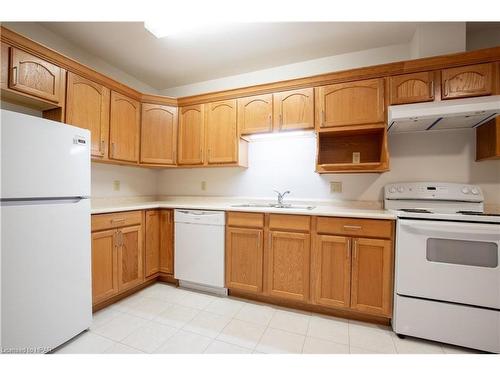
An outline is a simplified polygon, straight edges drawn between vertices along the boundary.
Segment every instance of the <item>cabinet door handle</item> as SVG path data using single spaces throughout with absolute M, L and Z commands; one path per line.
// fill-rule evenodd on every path
M 354 251 L 353 255 L 353 259 L 356 260 L 358 255 L 358 252 L 357 241 L 355 238 L 353 241 L 353 251 Z
M 346 230 L 361 230 L 362 228 L 361 226 L 355 225 L 343 225 L 343 229 Z
M 16 66 L 15 66 L 13 67 L 12 68 L 12 76 L 11 81 L 12 79 L 12 85 L 15 86 L 17 85 L 18 79 L 18 70 Z
M 349 260 L 351 256 L 351 238 L 348 238 L 347 241 L 346 245 L 347 249 L 346 254 L 346 259 Z
M 111 156 L 114 157 L 115 153 L 115 144 L 113 141 L 111 144 Z
M 268 115 L 269 127 L 272 128 L 272 114 L 270 114 Z
M 321 126 L 324 126 L 325 122 L 325 112 L 323 109 L 321 112 Z
M 113 223 L 124 222 L 125 220 L 125 218 L 113 218 L 112 220 L 111 218 L 111 223 Z
M 104 154 L 105 145 L 105 141 L 103 140 L 101 140 L 101 145 L 100 150 L 101 154 Z
M 119 237 L 119 246 L 122 247 L 123 247 L 123 233 L 120 229 L 120 231 L 118 231 Z
M 430 94 L 429 92 L 430 98 L 432 98 L 434 97 L 434 82 L 433 79 L 430 83 Z
M 281 113 L 279 115 L 279 120 L 280 128 L 283 124 L 283 117 Z
M 447 80 L 445 80 L 444 83 L 444 95 L 445 97 L 448 96 L 448 89 Z

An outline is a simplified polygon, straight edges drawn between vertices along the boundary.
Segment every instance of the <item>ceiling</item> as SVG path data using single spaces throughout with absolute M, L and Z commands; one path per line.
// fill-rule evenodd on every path
M 141 22 L 41 22 L 40 24 L 90 53 L 99 57 L 158 90 L 244 73 L 307 60 L 394 44 L 407 43 L 411 40 L 418 24 L 414 22 L 400 23 L 378 22 L 315 22 L 251 23 L 227 25 L 218 29 L 202 33 L 193 33 L 158 39 L 146 30 Z

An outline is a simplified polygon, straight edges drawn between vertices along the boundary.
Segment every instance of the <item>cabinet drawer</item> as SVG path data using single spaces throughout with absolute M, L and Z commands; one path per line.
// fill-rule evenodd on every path
M 263 228 L 264 224 L 264 214 L 260 213 L 255 213 L 233 212 L 227 212 L 227 226 L 240 227 L 259 228 Z
M 123 212 L 106 214 L 92 215 L 92 220 L 91 225 L 92 231 L 102 230 L 107 229 L 127 226 L 134 225 L 142 223 L 142 211 L 129 211 L 127 212 Z
M 319 217 L 317 219 L 317 233 L 322 234 L 335 234 L 359 237 L 369 237 L 392 238 L 393 230 L 393 222 L 390 220 L 364 219 L 345 218 Z
M 280 230 L 299 231 L 303 231 L 307 232 L 310 231 L 310 225 L 311 217 L 309 216 L 294 215 L 270 214 L 269 229 L 272 230 Z

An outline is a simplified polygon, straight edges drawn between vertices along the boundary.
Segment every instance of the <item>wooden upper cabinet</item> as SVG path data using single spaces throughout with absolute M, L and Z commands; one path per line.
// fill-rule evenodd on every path
M 94 305 L 115 295 L 118 291 L 117 254 L 118 254 L 116 238 L 116 230 L 107 230 L 92 233 L 92 301 Z
M 315 239 L 313 248 L 311 253 L 312 257 L 311 277 L 312 285 L 312 300 L 314 304 L 330 307 L 342 307 L 346 308 L 350 306 L 350 289 L 351 267 L 351 250 L 350 245 L 351 241 L 350 237 L 319 235 Z
M 392 290 L 393 258 L 392 241 L 388 240 L 361 238 L 353 238 L 352 250 L 351 301 L 351 308 L 360 312 L 373 314 L 390 317 L 392 309 Z
M 118 260 L 118 288 L 120 292 L 131 288 L 141 283 L 144 279 L 143 257 L 142 242 L 143 244 L 142 225 L 128 227 L 122 228 L 117 233 L 119 245 Z
M 63 96 L 63 88 L 61 88 L 61 83 L 63 79 L 64 70 L 53 64 L 11 46 L 10 51 L 10 62 L 9 66 L 10 70 L 9 79 L 9 88 L 43 99 L 56 103 L 60 103 Z
M 173 232 L 173 210 L 166 210 L 162 209 L 160 212 L 160 247 L 159 262 L 160 272 L 170 274 L 174 274 L 174 269 Z
M 226 288 L 250 292 L 261 292 L 263 287 L 263 229 L 238 228 L 226 227 L 226 249 L 225 253 L 226 259 L 225 263 L 226 283 Z
M 260 95 L 242 98 L 238 98 L 238 126 L 240 134 L 244 135 L 267 132 L 272 132 L 272 120 L 273 98 L 273 94 L 263 94 L 265 95 Z
M 139 158 L 139 142 L 140 120 L 140 103 L 137 101 L 112 90 L 111 95 L 110 126 L 110 159 L 129 162 L 138 162 Z
M 269 231 L 269 243 L 267 263 L 267 291 L 269 295 L 286 299 L 305 302 L 309 299 L 310 246 L 310 234 L 276 231 Z
M 178 164 L 187 165 L 192 165 L 203 164 L 204 160 L 204 104 L 200 105 L 196 105 L 180 108 L 179 118 L 178 141 Z
M 316 123 L 322 128 L 351 125 L 373 124 L 385 121 L 384 97 L 384 79 L 381 78 L 335 84 L 315 88 L 316 114 Z
M 206 128 L 207 150 L 207 164 L 230 163 L 237 162 L 238 154 L 237 110 L 237 104 L 236 100 L 228 100 L 211 103 L 205 105 L 206 113 Z
M 91 132 L 91 156 L 101 158 L 107 158 L 108 150 L 110 98 L 110 90 L 103 86 L 73 73 L 69 71 L 67 76 L 66 105 L 66 123 L 75 126 L 87 129 Z
M 414 73 L 392 76 L 389 78 L 390 100 L 390 104 L 402 104 L 423 102 L 432 101 L 434 100 L 434 72 L 417 72 L 419 73 Z
M 314 128 L 314 88 L 307 88 L 305 89 L 295 90 L 277 93 L 273 94 L 274 122 L 274 129 L 279 131 L 286 130 L 309 129 Z
M 142 103 L 141 133 L 141 141 L 140 162 L 145 163 L 171 165 L 175 164 L 175 160 L 177 136 L 177 108 L 173 107 L 146 103 Z
M 493 64 L 480 64 L 474 65 L 445 69 L 441 71 L 442 77 L 441 79 L 442 83 L 442 99 L 452 99 L 456 98 L 489 95 L 493 93 Z
M 160 223 L 161 223 L 159 210 L 147 210 L 145 213 L 145 277 L 152 276 L 160 271 Z

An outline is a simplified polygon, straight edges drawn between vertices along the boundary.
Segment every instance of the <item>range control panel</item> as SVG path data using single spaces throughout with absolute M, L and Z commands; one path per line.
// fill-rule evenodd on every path
M 384 189 L 384 198 L 387 200 L 436 200 L 453 201 L 476 202 L 481 202 L 484 200 L 482 192 L 479 186 L 466 184 L 452 183 L 422 182 L 412 182 L 408 183 L 396 183 L 386 185 Z

